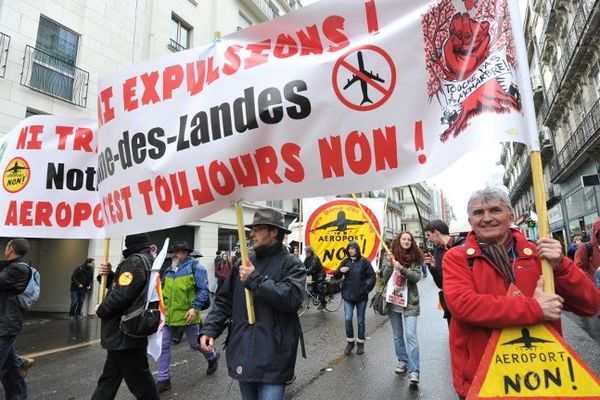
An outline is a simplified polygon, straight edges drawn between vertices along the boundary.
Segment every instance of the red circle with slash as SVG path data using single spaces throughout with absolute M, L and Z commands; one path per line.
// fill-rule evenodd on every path
M 352 109 L 359 111 L 368 111 L 379 107 L 385 103 L 390 97 L 394 89 L 396 80 L 396 72 L 395 65 L 389 54 L 379 47 L 372 45 L 365 45 L 353 49 L 347 52 L 339 58 L 334 66 L 332 76 L 332 84 L 336 95 L 343 104 Z M 361 86 L 365 85 L 373 88 L 384 95 L 378 101 L 367 104 L 357 104 L 346 98 L 339 87 L 338 78 L 341 69 L 350 71 L 355 79 L 361 83 Z M 347 61 L 348 57 L 356 53 L 356 55 L 363 50 L 368 50 L 374 52 L 380 56 L 386 61 L 390 69 L 390 76 L 389 88 L 378 83 L 372 73 L 363 69 L 358 69 Z M 363 90 L 363 97 L 365 95 Z

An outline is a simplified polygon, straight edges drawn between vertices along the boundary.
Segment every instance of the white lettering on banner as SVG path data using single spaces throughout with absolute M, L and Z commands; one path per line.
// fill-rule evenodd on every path
M 505 77 L 512 80 L 511 69 L 510 65 L 506 59 L 505 49 L 501 49 L 488 57 L 468 79 L 460 82 L 449 82 L 442 79 L 442 88 L 446 97 L 448 104 L 452 106 L 460 103 L 476 90 L 489 80 Z

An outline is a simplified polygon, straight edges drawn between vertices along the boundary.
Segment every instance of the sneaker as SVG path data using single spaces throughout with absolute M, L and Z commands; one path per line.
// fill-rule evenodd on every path
M 413 384 L 418 384 L 419 382 L 419 373 L 417 372 L 410 372 L 409 375 L 409 381 Z
M 395 373 L 400 374 L 405 373 L 407 369 L 407 364 L 402 362 L 395 368 Z
M 216 356 L 214 360 L 210 361 L 208 361 L 208 367 L 206 373 L 207 375 L 211 375 L 215 373 L 218 368 L 218 361 L 220 357 L 220 353 L 216 353 Z
M 23 377 L 26 377 L 28 373 L 29 369 L 33 367 L 35 363 L 35 359 L 31 358 L 27 358 L 26 361 L 27 361 L 26 365 L 20 368 L 21 373 Z
M 168 380 L 162 381 L 158 381 L 157 384 L 157 388 L 159 393 L 161 393 L 171 389 L 171 383 L 170 379 Z
M 364 342 L 358 342 L 357 345 L 357 354 L 362 355 L 360 354 L 364 354 Z
M 348 341 L 348 342 L 344 350 L 344 354 L 347 356 L 349 356 L 351 353 L 353 349 L 355 344 L 354 341 Z

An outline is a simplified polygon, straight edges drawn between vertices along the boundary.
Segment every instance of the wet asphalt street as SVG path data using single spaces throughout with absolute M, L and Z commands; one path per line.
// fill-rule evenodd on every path
M 395 363 L 391 327 L 387 318 L 376 315 L 371 309 L 367 310 L 367 335 L 366 354 L 359 356 L 354 353 L 348 357 L 342 355 L 345 342 L 343 311 L 341 307 L 337 312 L 323 313 L 312 307 L 301 318 L 307 347 L 308 359 L 299 356 L 296 369 L 297 380 L 287 388 L 286 399 L 310 400 L 321 399 L 343 400 L 384 399 L 428 399 L 435 400 L 456 399 L 451 382 L 447 326 L 437 307 L 437 289 L 429 277 L 419 283 L 421 298 L 421 315 L 418 322 L 420 352 L 421 382 L 418 386 L 409 386 L 407 376 L 394 374 Z M 97 343 L 36 357 L 36 364 L 27 378 L 29 399 L 90 399 L 103 366 L 105 353 Z M 164 393 L 161 399 L 240 399 L 237 383 L 228 376 L 224 357 L 215 375 L 206 376 L 206 362 L 200 354 L 191 351 L 184 338 L 182 343 L 173 347 L 172 390 Z M 29 354 L 97 339 L 99 332 L 97 320 L 93 317 L 81 321 L 35 318 L 30 320 L 18 342 L 18 352 Z M 600 371 L 600 320 L 594 318 L 586 319 L 567 315 L 563 318 L 564 336 L 597 375 Z M 122 384 L 118 399 L 129 399 L 133 398 Z M 151 368 L 155 372 L 155 364 L 151 360 Z

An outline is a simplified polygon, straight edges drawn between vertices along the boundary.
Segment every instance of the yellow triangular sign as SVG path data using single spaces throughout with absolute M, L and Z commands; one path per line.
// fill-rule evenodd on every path
M 600 381 L 593 372 L 553 328 L 543 323 L 534 326 L 505 328 L 493 332 L 481 363 L 466 400 L 483 399 L 583 399 L 600 399 Z

